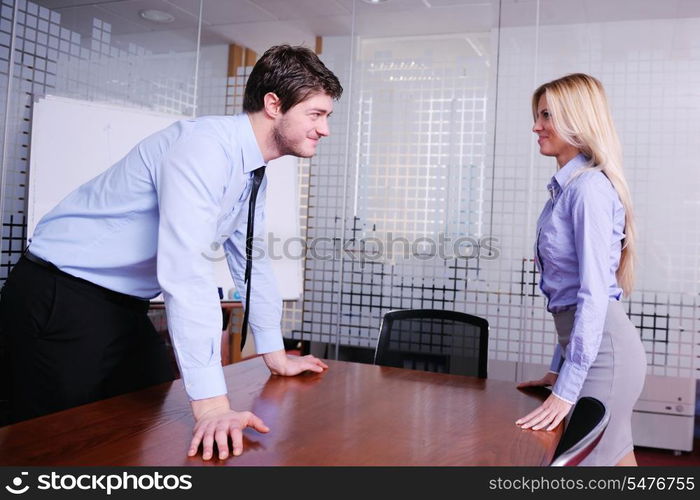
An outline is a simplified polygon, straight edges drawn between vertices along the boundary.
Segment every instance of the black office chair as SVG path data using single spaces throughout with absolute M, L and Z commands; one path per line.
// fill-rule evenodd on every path
M 600 440 L 609 422 L 609 414 L 603 403 L 592 397 L 581 397 L 576 404 L 568 424 L 554 454 L 554 458 L 550 466 L 558 467 L 563 466 L 576 466 L 587 457 Z
M 415 310 L 396 310 L 388 312 L 383 316 L 373 364 L 436 372 L 475 376 L 487 378 L 488 336 L 488 321 L 482 318 L 454 311 L 423 309 Z

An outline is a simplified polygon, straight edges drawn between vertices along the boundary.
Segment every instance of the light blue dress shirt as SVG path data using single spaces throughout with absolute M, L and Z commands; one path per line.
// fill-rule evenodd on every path
M 265 164 L 248 116 L 242 114 L 235 116 L 206 117 L 180 121 L 140 142 L 126 156 L 100 175 L 73 191 L 39 222 L 30 243 L 30 251 L 68 273 L 112 290 L 146 299 L 163 293 L 167 312 L 168 326 L 187 393 L 192 400 L 213 397 L 227 393 L 220 357 L 222 313 L 210 255 L 222 245 L 233 278 L 245 304 L 245 242 L 249 194 L 252 183 L 252 171 Z M 252 268 L 252 282 L 250 323 L 258 354 L 284 349 L 281 331 L 282 302 L 269 261 L 264 257 L 256 259 Z M 265 238 L 264 212 L 267 178 L 263 178 L 256 204 L 255 238 Z
M 569 344 L 564 353 L 557 343 L 549 371 L 560 374 L 552 390 L 555 395 L 572 404 L 576 402 L 588 372 L 598 353 L 609 301 L 620 299 L 622 292 L 616 280 L 624 235 L 625 215 L 624 208 L 612 184 L 598 168 L 588 168 L 588 159 L 580 153 L 558 171 L 547 186 L 550 196 L 538 220 L 535 250 L 537 266 L 540 272 L 540 288 L 548 300 L 548 310 L 553 313 L 576 307 L 575 317 Z

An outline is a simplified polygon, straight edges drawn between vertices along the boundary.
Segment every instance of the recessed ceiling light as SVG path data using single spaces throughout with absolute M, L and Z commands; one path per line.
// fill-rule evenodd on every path
M 174 16 L 166 12 L 154 9 L 147 9 L 139 11 L 139 16 L 146 20 L 157 23 L 165 24 L 173 22 L 176 18 Z
M 388 1 L 389 0 L 363 0 L 365 3 L 370 4 L 375 4 L 384 3 Z

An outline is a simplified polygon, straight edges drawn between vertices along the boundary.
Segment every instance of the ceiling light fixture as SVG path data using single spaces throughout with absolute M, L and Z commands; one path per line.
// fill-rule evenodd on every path
M 384 3 L 388 1 L 389 0 L 362 0 L 366 3 L 371 5 L 376 4 Z
M 164 24 L 170 23 L 174 21 L 175 17 L 171 14 L 160 10 L 154 9 L 147 9 L 139 11 L 140 17 L 146 20 L 157 23 Z

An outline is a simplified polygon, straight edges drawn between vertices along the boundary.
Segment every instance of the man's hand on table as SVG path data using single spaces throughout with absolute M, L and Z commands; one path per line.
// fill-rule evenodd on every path
M 232 455 L 237 456 L 243 452 L 243 429 L 249 427 L 264 433 L 270 430 L 259 417 L 248 411 L 240 412 L 232 410 L 227 395 L 221 395 L 216 397 L 191 401 L 193 413 L 196 422 L 194 427 L 193 436 L 188 452 L 188 456 L 195 456 L 201 443 L 203 450 L 202 459 L 209 460 L 213 455 L 214 442 L 216 443 L 220 459 L 226 459 L 229 455 L 229 448 L 228 439 L 230 435 L 232 443 Z M 264 361 L 273 375 L 293 376 L 309 371 L 320 373 L 329 368 L 327 364 L 312 355 L 300 356 L 287 355 L 284 350 L 263 354 Z
M 263 358 L 268 368 L 273 375 L 294 376 L 300 374 L 306 371 L 321 373 L 329 367 L 321 360 L 312 355 L 300 356 L 287 355 L 284 350 L 281 350 L 263 354 Z
M 246 427 L 250 427 L 260 432 L 267 433 L 269 429 L 260 418 L 248 411 L 238 412 L 231 409 L 227 395 L 190 401 L 196 423 L 194 427 L 193 436 L 187 456 L 195 456 L 201 442 L 203 449 L 202 459 L 209 460 L 213 455 L 213 446 L 215 442 L 218 449 L 219 459 L 226 459 L 229 455 L 229 449 L 228 438 L 231 437 L 232 445 L 232 455 L 237 456 L 243 452 L 243 437 L 242 432 Z

